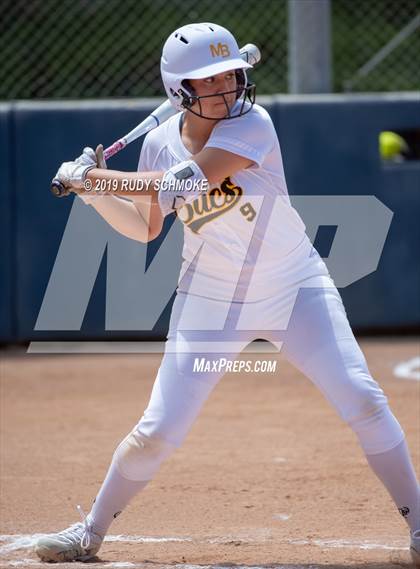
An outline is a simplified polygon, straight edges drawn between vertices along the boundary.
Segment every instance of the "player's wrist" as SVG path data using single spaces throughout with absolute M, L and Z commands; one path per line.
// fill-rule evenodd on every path
M 192 160 L 188 160 L 180 163 L 166 171 L 163 175 L 159 185 L 158 200 L 163 217 L 177 210 L 186 204 L 194 200 L 202 194 L 206 193 L 210 187 L 207 179 L 200 167 Z

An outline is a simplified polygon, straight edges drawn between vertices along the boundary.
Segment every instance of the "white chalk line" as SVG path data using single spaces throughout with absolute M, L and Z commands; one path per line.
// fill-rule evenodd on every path
M 261 530 L 259 536 L 229 535 L 222 537 L 209 538 L 202 540 L 195 540 L 189 537 L 156 537 L 128 535 L 107 535 L 103 541 L 108 542 L 133 543 L 174 543 L 191 542 L 195 541 L 203 543 L 216 544 L 225 544 L 233 542 L 250 543 L 260 543 L 266 541 L 270 538 L 270 532 L 266 530 Z M 47 534 L 15 534 L 13 535 L 0 535 L 0 544 L 5 543 L 0 546 L 0 556 L 3 556 L 11 552 L 23 549 L 30 549 L 34 547 L 37 540 Z
M 215 544 L 225 544 L 237 541 L 244 543 L 259 543 L 270 539 L 270 532 L 264 529 L 259 536 L 251 537 L 239 536 L 227 536 L 219 538 L 208 538 L 204 540 L 195 540 L 190 537 L 158 537 L 127 535 L 112 535 L 105 537 L 105 542 L 136 543 L 143 543 L 196 542 Z M 392 544 L 368 540 L 363 540 L 311 539 L 289 539 L 284 542 L 293 545 L 314 545 L 326 548 L 340 548 L 370 550 L 407 550 L 407 544 L 401 541 L 394 541 Z M 14 551 L 33 548 L 37 539 L 45 534 L 18 534 L 14 535 L 0 535 L 0 555 L 4 556 Z
M 312 539 L 298 539 L 294 540 L 288 540 L 288 543 L 295 545 L 314 545 L 325 548 L 341 548 L 350 549 L 373 550 L 392 550 L 397 551 L 408 550 L 408 546 L 407 543 L 401 541 L 397 541 L 391 545 L 386 543 L 379 543 L 375 541 L 365 540 L 360 541 L 340 540 L 328 539 L 330 540 Z
M 5 543 L 5 545 L 0 545 L 0 556 L 16 550 L 33 548 L 38 539 L 47 534 L 16 534 L 14 535 L 0 535 L 0 543 Z M 185 542 L 192 541 L 192 538 L 161 537 L 134 536 L 130 535 L 110 535 L 105 537 L 105 542 L 139 543 L 151 543 L 174 542 Z
M 82 568 L 88 567 L 92 569 L 98 568 L 115 569 L 145 569 L 150 568 L 150 562 L 139 563 L 125 562 L 107 562 L 91 562 L 87 565 L 81 562 L 71 562 L 71 566 L 75 569 L 79 567 Z M 230 567 L 227 565 L 205 565 L 183 564 L 153 564 L 154 569 L 243 569 L 266 569 L 266 567 L 258 566 L 248 566 L 235 565 Z M 10 561 L 2 564 L 2 567 L 41 567 L 45 569 L 47 564 L 42 562 L 31 559 L 23 559 L 18 561 Z M 318 565 L 270 565 L 270 569 L 323 569 Z
M 397 364 L 394 368 L 393 372 L 396 377 L 401 379 L 405 379 L 417 381 L 420 381 L 420 357 L 414 357 L 409 360 L 403 361 Z
M 173 542 L 190 542 L 194 540 L 191 538 L 163 537 L 150 537 L 144 536 L 122 535 L 110 535 L 106 536 L 104 541 L 111 542 L 141 543 L 150 543 Z
M 6 545 L 0 546 L 0 557 L 13 551 L 32 548 L 39 537 L 46 534 L 22 535 L 0 535 L 0 542 L 6 542 Z M 191 538 L 159 538 L 140 536 L 134 536 L 114 535 L 116 536 L 106 536 L 105 541 L 111 542 L 134 543 L 187 542 L 195 541 Z M 90 568 L 125 569 L 144 569 L 151 566 L 147 563 L 119 562 L 99 562 L 98 563 L 92 562 L 88 563 Z M 230 569 L 225 565 L 205 565 L 183 564 L 155 564 L 154 567 L 161 569 Z M 45 569 L 45 563 L 29 558 L 1 561 L 2 567 L 41 567 Z M 243 537 L 228 536 L 221 538 L 210 538 L 204 541 L 208 543 L 229 543 L 237 541 L 244 542 Z M 271 569 L 322 569 L 317 565 L 304 566 L 300 565 L 273 565 Z M 265 569 L 260 566 L 239 566 L 235 565 L 233 569 Z M 266 540 L 255 538 L 249 538 L 245 543 L 254 542 L 260 542 Z M 73 562 L 71 567 L 86 567 L 86 564 Z M 261 534 L 267 534 L 267 530 L 261 530 Z

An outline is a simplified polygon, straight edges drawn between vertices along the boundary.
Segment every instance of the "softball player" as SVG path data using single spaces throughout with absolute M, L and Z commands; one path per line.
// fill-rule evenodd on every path
M 137 173 L 107 171 L 99 146 L 96 153 L 89 148 L 75 161 L 62 164 L 56 177 L 90 204 L 107 222 L 124 235 L 145 242 L 160 234 L 164 217 L 175 211 L 184 226 L 183 264 L 163 357 L 144 416 L 116 449 L 107 474 L 88 516 L 64 531 L 40 538 L 35 548 L 43 561 L 87 560 L 96 554 L 112 521 L 156 474 L 161 463 L 182 443 L 206 399 L 223 374 L 217 371 L 193 372 L 194 358 L 208 354 L 233 360 L 248 343 L 262 337 L 281 347 L 288 360 L 313 381 L 355 433 L 370 465 L 389 492 L 410 529 L 412 558 L 420 567 L 420 491 L 402 429 L 390 410 L 383 391 L 372 377 L 352 332 L 340 297 L 321 258 L 308 241 L 303 223 L 289 201 L 278 139 L 268 113 L 254 102 L 256 87 L 247 81 L 246 71 L 250 66 L 241 59 L 236 41 L 227 29 L 207 23 L 186 25 L 170 35 L 163 48 L 161 71 L 166 93 L 179 112 L 145 137 Z M 97 180 L 118 180 L 118 191 L 113 194 L 85 196 L 82 185 L 88 178 L 94 185 Z M 122 199 L 124 179 L 151 182 L 161 190 L 144 190 L 130 200 Z M 257 444 L 251 431 L 250 444 Z

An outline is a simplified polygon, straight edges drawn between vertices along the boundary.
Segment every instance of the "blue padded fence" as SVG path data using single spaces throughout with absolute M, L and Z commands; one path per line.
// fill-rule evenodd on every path
M 420 229 L 420 160 L 385 165 L 378 154 L 378 135 L 383 130 L 420 129 L 420 105 L 416 94 L 372 96 L 278 96 L 259 99 L 272 116 L 280 140 L 289 190 L 297 205 L 301 196 L 374 196 L 394 214 L 377 270 L 341 290 L 351 324 L 358 330 L 370 329 L 411 328 L 420 325 L 420 272 L 419 259 Z M 152 332 L 105 328 L 105 293 L 107 257 L 104 253 L 80 329 L 63 326 L 48 330 L 35 327 L 71 210 L 74 198 L 56 199 L 49 192 L 49 181 L 60 163 L 79 154 L 84 146 L 102 142 L 106 146 L 138 123 L 156 107 L 157 100 L 138 101 L 100 101 L 43 103 L 21 102 L 0 106 L 0 167 L 2 172 L 0 222 L 3 250 L 0 267 L 0 341 L 4 343 L 42 339 L 163 338 L 167 329 L 170 301 Z M 135 171 L 141 144 L 140 140 L 110 160 L 110 168 Z M 326 255 L 334 237 L 334 228 L 319 227 L 315 237 L 316 244 Z M 127 244 L 127 258 L 135 258 L 143 246 L 121 237 Z M 56 291 L 55 310 L 60 312 L 60 305 L 71 301 L 64 286 L 62 298 Z M 88 232 L 80 237 L 80 249 L 92 247 L 93 236 Z M 148 262 L 162 241 L 163 236 L 149 246 Z M 92 232 L 100 221 L 92 219 Z

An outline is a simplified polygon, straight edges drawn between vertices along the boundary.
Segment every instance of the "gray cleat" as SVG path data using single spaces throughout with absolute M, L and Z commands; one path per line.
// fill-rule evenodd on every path
M 46 535 L 38 539 L 34 549 L 36 553 L 42 561 L 55 562 L 82 561 L 87 561 L 96 555 L 103 541 L 103 537 L 94 532 L 91 525 L 85 515 L 83 522 L 79 522 L 60 532 Z
M 410 551 L 414 567 L 419 567 L 420 569 L 420 530 L 416 530 L 418 531 L 413 532 L 411 536 L 411 540 Z

